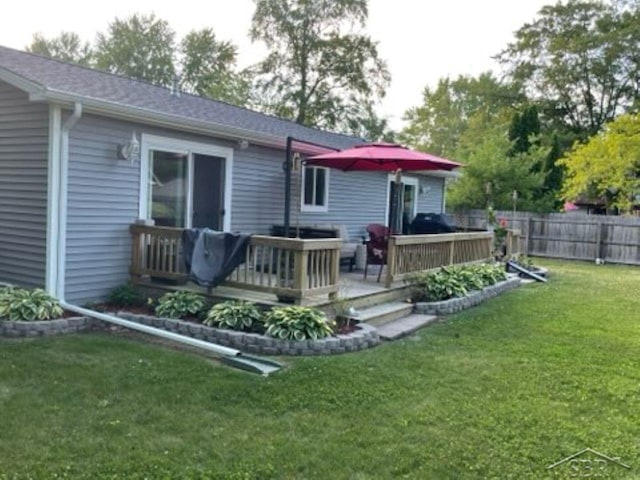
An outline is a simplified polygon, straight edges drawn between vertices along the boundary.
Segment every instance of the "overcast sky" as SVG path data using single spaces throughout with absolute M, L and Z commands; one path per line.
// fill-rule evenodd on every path
M 555 1 L 547 0 L 369 0 L 370 15 L 367 28 L 372 37 L 379 42 L 380 55 L 387 61 L 392 75 L 392 82 L 379 112 L 388 118 L 394 128 L 400 128 L 403 114 L 409 107 L 420 105 L 422 89 L 427 85 L 434 86 L 439 78 L 461 74 L 476 74 L 497 67 L 491 58 L 513 39 L 513 32 L 525 23 L 532 21 L 541 7 Z M 115 16 L 122 18 L 135 13 L 153 13 L 169 22 L 180 38 L 189 30 L 212 27 L 219 38 L 233 41 L 239 48 L 241 66 L 246 66 L 261 59 L 265 51 L 259 44 L 250 44 L 247 35 L 254 8 L 253 0 L 137 0 L 75 1 L 68 0 L 31 2 L 22 0 L 11 2 L 0 17 L 0 45 L 21 49 L 31 42 L 32 33 L 39 32 L 48 37 L 56 35 L 63 30 L 76 32 L 84 39 L 93 41 L 98 31 L 105 31 L 108 24 Z

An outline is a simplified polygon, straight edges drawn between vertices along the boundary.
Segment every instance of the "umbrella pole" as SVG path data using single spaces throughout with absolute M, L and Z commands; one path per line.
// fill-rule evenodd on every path
M 390 226 L 392 230 L 392 232 L 397 234 L 402 233 L 402 220 L 403 198 L 402 175 L 402 170 L 397 168 L 395 178 L 395 202 L 392 202 L 393 206 L 392 211 L 392 221 Z

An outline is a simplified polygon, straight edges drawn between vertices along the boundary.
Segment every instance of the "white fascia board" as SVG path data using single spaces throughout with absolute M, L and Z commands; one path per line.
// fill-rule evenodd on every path
M 202 134 L 210 136 L 215 135 L 232 139 L 243 139 L 255 144 L 285 150 L 287 140 L 279 136 L 259 134 L 247 129 L 227 126 L 217 123 L 189 119 L 182 116 L 159 113 L 146 109 L 112 102 L 108 102 L 94 98 L 77 96 L 69 93 L 46 90 L 42 95 L 43 99 L 56 102 L 65 102 L 71 105 L 75 102 L 81 102 L 85 112 L 106 115 L 150 125 L 159 126 Z
M 1 80 L 31 95 L 31 94 L 35 95 L 40 94 L 44 92 L 44 88 L 38 84 L 28 80 L 21 76 L 3 67 L 0 67 L 0 80 Z

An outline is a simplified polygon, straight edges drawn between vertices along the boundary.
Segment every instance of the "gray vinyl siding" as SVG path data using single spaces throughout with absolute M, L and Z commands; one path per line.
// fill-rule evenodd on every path
M 138 218 L 140 190 L 140 162 L 131 163 L 117 158 L 117 145 L 127 143 L 135 130 L 139 141 L 143 133 L 228 147 L 231 143 L 202 136 L 177 132 L 109 118 L 85 114 L 70 132 L 69 150 L 68 205 L 66 259 L 66 299 L 79 303 L 106 298 L 112 289 L 128 281 L 132 247 L 129 227 Z
M 419 178 L 420 185 L 424 188 L 424 193 L 418 195 L 418 205 L 417 212 L 422 213 L 429 213 L 433 212 L 441 214 L 444 191 L 445 180 L 442 178 L 423 176 Z
M 234 158 L 232 212 L 232 230 L 250 233 L 268 234 L 272 225 L 284 223 L 284 174 L 282 168 L 285 152 L 267 148 L 251 147 L 245 150 L 236 150 Z M 295 226 L 299 220 L 299 225 L 328 224 L 341 224 L 346 226 L 352 239 L 360 238 L 364 233 L 364 229 L 368 223 L 385 223 L 386 190 L 387 174 L 372 172 L 344 172 L 332 169 L 329 173 L 329 185 L 328 212 L 300 212 L 300 176 L 296 172 L 292 176 L 291 225 Z
M 45 104 L 29 102 L 27 94 L 5 83 L 0 82 L 0 282 L 6 282 L 28 287 L 44 288 L 46 271 L 47 180 L 49 107 Z
M 131 255 L 131 240 L 128 227 L 138 218 L 140 187 L 140 161 L 133 164 L 116 158 L 116 146 L 130 140 L 133 130 L 139 135 L 148 134 L 220 146 L 234 147 L 231 193 L 231 230 L 235 232 L 268 234 L 272 225 L 283 223 L 284 201 L 284 174 L 282 169 L 284 151 L 251 145 L 245 149 L 238 149 L 235 143 L 212 137 L 184 133 L 85 114 L 70 133 L 66 274 L 66 299 L 78 303 L 105 298 L 112 289 L 128 280 Z M 325 213 L 300 213 L 299 224 L 342 224 L 347 227 L 351 240 L 357 240 L 363 235 L 365 226 L 370 223 L 385 223 L 388 177 L 387 173 L 367 172 L 345 172 L 331 170 L 329 176 L 329 211 Z M 300 203 L 297 187 L 299 179 L 296 173 L 293 180 L 291 223 L 295 225 Z M 433 187 L 429 194 L 429 211 L 439 211 L 441 195 Z M 438 183 L 439 179 L 423 180 Z

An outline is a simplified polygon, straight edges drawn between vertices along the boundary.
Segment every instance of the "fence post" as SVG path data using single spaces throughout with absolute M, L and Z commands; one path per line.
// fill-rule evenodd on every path
M 527 226 L 526 247 L 525 255 L 529 255 L 531 252 L 531 242 L 532 238 L 533 222 L 534 222 L 533 217 L 529 216 L 528 217 Z
M 393 236 L 388 237 L 387 263 L 387 268 L 385 284 L 385 288 L 391 288 L 392 283 L 396 268 L 396 238 Z

